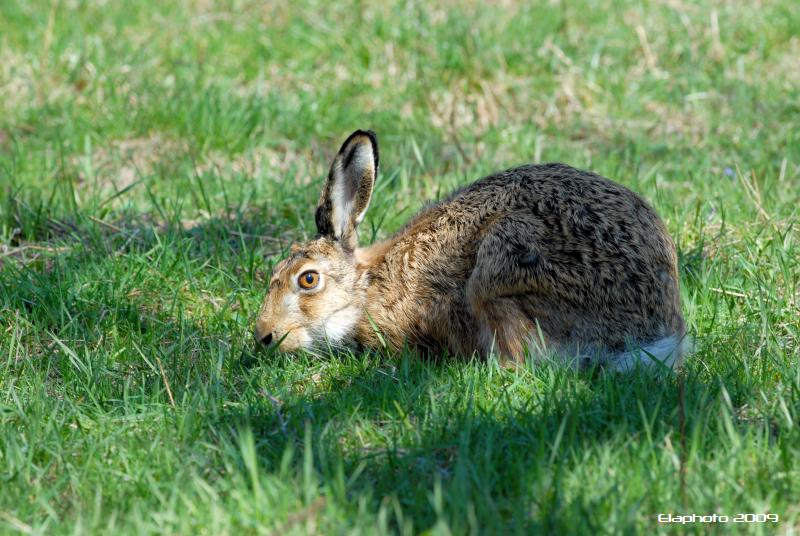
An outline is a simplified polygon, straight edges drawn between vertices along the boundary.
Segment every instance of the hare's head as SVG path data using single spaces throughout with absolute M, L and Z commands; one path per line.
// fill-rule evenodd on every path
M 292 246 L 290 256 L 275 265 L 267 294 L 257 318 L 255 333 L 257 342 L 267 345 L 278 343 L 281 350 L 290 351 L 327 343 L 340 344 L 350 339 L 361 316 L 366 282 L 358 269 L 354 253 L 357 246 L 357 226 L 361 222 L 368 207 L 377 173 L 379 160 L 377 140 L 374 132 L 358 130 L 348 137 L 335 157 L 321 195 L 315 216 L 318 235 L 313 241 Z

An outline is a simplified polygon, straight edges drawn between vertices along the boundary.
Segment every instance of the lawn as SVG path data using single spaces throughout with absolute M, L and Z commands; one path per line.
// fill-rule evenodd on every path
M 726 531 L 785 534 L 800 531 L 800 7 L 795 0 L 503 2 L 213 1 L 3 0 L 0 4 L 0 533 L 286 534 L 648 533 Z M 425 202 L 493 171 L 528 162 L 561 161 L 611 177 L 647 197 L 664 219 L 678 246 L 685 316 L 698 348 L 681 373 L 575 371 L 537 362 L 509 371 L 492 362 L 424 359 L 410 351 L 289 356 L 255 351 L 252 328 L 271 270 L 292 243 L 315 235 L 313 212 L 326 171 L 343 138 L 359 127 L 378 131 L 382 169 L 361 235 L 362 243 L 391 234 Z M 731 516 L 730 524 L 659 524 L 658 515 L 715 514 Z M 778 514 L 778 522 L 733 524 L 739 514 Z

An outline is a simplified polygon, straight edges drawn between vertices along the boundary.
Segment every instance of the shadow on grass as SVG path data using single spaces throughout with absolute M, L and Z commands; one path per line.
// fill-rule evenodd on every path
M 314 465 L 323 483 L 336 489 L 337 475 L 346 474 L 344 500 L 370 496 L 376 505 L 386 505 L 397 529 L 412 519 L 415 531 L 434 526 L 438 519 L 445 519 L 455 534 L 473 529 L 544 533 L 603 532 L 611 512 L 619 516 L 620 498 L 630 492 L 617 489 L 626 478 L 581 471 L 590 456 L 596 470 L 624 473 L 625 469 L 601 462 L 606 449 L 626 449 L 633 460 L 652 460 L 654 449 L 695 449 L 719 389 L 689 378 L 661 377 L 646 373 L 629 375 L 578 373 L 549 365 L 515 374 L 496 369 L 493 365 L 450 361 L 434 364 L 407 355 L 395 360 L 375 361 L 317 381 L 325 386 L 311 396 L 291 396 L 282 401 L 266 388 L 253 391 L 255 397 L 224 413 L 221 420 L 229 426 L 227 440 L 235 444 L 241 427 L 253 429 L 263 467 L 269 471 L 278 467 L 287 449 L 301 451 L 306 434 L 311 433 Z M 628 509 L 623 525 L 633 525 L 639 512 Z M 283 366 L 279 357 L 263 366 Z M 679 486 L 679 472 L 675 470 L 673 486 Z M 650 483 L 640 482 L 642 495 Z

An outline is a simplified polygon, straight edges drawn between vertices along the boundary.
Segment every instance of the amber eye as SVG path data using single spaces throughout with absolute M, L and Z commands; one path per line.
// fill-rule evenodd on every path
M 320 276 L 318 272 L 314 271 L 307 271 L 300 275 L 298 279 L 298 283 L 301 288 L 306 289 L 311 289 L 316 288 L 319 283 Z

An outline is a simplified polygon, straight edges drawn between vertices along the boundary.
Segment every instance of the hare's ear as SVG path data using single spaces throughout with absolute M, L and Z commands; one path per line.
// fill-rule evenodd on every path
M 322 191 L 315 216 L 318 234 L 340 241 L 344 248 L 351 250 L 357 246 L 357 237 L 356 228 L 363 219 L 369 204 L 378 170 L 379 156 L 377 139 L 374 132 L 359 130 L 349 136 L 342 146 L 332 164 L 327 181 Z

